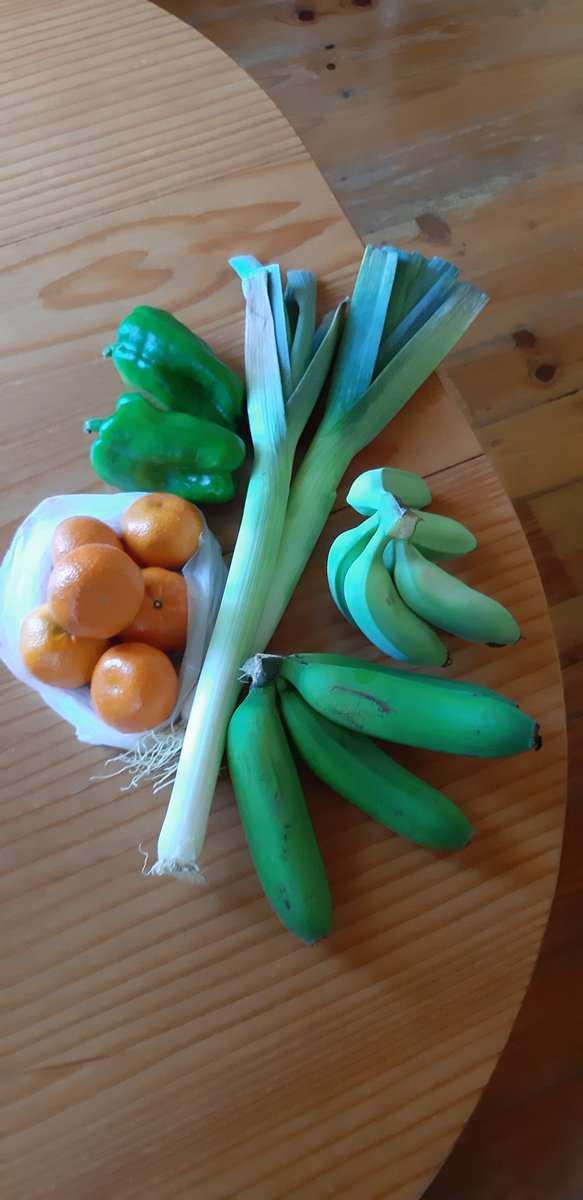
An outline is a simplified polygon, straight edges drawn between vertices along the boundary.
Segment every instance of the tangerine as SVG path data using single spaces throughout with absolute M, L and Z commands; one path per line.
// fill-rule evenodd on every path
M 87 544 L 69 552 L 57 561 L 49 577 L 47 600 L 55 620 L 69 633 L 81 637 L 109 638 L 114 636 L 134 618 L 142 602 L 144 591 L 144 581 L 139 567 L 123 550 L 105 544 Z
M 158 566 L 170 569 L 181 569 L 198 548 L 204 525 L 201 512 L 194 504 L 174 494 L 162 493 L 149 493 L 135 500 L 123 514 L 121 522 L 122 536 L 126 549 L 141 566 Z
M 125 733 L 139 733 L 156 727 L 169 717 L 176 703 L 178 692 L 178 677 L 170 659 L 161 650 L 143 643 L 131 642 L 112 647 L 104 652 L 94 669 L 91 681 L 91 698 L 98 715 L 109 725 Z
M 20 651 L 24 664 L 33 676 L 44 683 L 64 688 L 78 688 L 89 683 L 95 666 L 109 644 L 106 639 L 78 637 L 69 633 L 57 623 L 48 605 L 44 604 L 29 612 L 22 623 L 20 634 Z
M 141 606 L 131 623 L 119 633 L 119 637 L 126 642 L 143 642 L 167 652 L 183 649 L 186 645 L 188 626 L 188 591 L 186 581 L 182 574 L 159 567 L 147 567 L 142 570 L 145 590 Z
M 112 528 L 96 518 L 89 516 L 71 516 L 63 520 L 56 526 L 52 536 L 51 543 L 52 555 L 54 563 L 66 554 L 80 546 L 92 543 L 106 544 L 123 550 L 122 543 Z

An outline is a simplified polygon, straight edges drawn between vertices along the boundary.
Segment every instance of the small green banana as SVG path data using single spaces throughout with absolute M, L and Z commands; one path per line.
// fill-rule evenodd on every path
M 355 667 L 353 659 L 339 664 L 336 656 L 327 662 L 326 656 L 290 655 L 281 660 L 280 672 L 316 711 L 343 726 L 370 736 L 437 751 L 480 757 L 496 757 L 516 754 L 529 749 L 540 749 L 541 742 L 538 723 L 489 689 L 478 687 L 469 690 L 452 680 L 437 681 L 432 676 L 362 663 Z
M 458 521 L 438 514 L 419 512 L 416 508 L 409 509 L 418 519 L 410 539 L 412 543 L 428 558 L 435 561 L 446 560 L 465 555 L 477 547 L 478 541 L 474 534 Z
M 309 706 L 296 690 L 282 680 L 278 685 L 283 719 L 301 756 L 316 776 L 336 792 L 397 834 L 420 845 L 437 850 L 451 851 L 465 847 L 473 833 L 472 826 L 461 810 L 445 796 L 394 761 L 370 738 L 342 727 L 326 718 Z
M 395 540 L 392 538 L 389 539 L 384 547 L 382 554 L 382 561 L 385 568 L 392 577 L 395 559 Z
M 340 534 L 331 545 L 327 561 L 327 575 L 330 592 L 337 606 L 348 621 L 352 622 L 352 618 L 344 600 L 344 584 L 347 571 L 369 542 L 378 525 L 378 519 L 376 513 L 359 525 Z
M 251 855 L 262 887 L 275 912 L 287 928 L 305 942 L 311 944 L 331 933 L 332 905 L 327 878 L 295 764 L 278 711 L 274 683 L 263 686 L 253 686 L 230 720 L 227 743 L 228 765 Z
M 366 471 L 355 479 L 347 494 L 347 503 L 362 515 L 369 516 L 376 511 L 387 493 L 395 494 L 405 506 L 423 508 L 431 502 L 431 492 L 424 479 L 410 472 L 386 467 Z
M 433 559 L 451 558 L 466 554 L 477 547 L 477 538 L 464 526 L 455 520 L 436 514 L 421 512 L 416 508 L 404 506 L 398 497 L 388 492 L 383 498 L 379 506 L 378 515 L 379 524 L 388 538 L 399 538 L 412 541 L 424 554 Z
M 462 580 L 446 572 L 436 564 L 428 561 L 410 542 L 396 540 L 395 545 L 395 562 L 393 576 L 396 587 L 402 599 L 410 609 L 427 622 L 468 641 L 493 645 L 504 645 L 517 642 L 520 637 L 520 629 L 511 613 L 497 601 L 465 584 Z
M 427 665 L 444 665 L 448 658 L 447 648 L 435 632 L 404 604 L 383 561 L 383 554 L 387 538 L 383 529 L 379 527 L 361 553 L 349 568 L 344 579 L 344 602 L 355 624 L 368 639 L 384 653 L 398 660 Z

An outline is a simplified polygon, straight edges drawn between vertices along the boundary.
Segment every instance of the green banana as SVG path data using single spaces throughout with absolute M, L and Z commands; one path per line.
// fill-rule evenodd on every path
M 410 539 L 411 543 L 415 546 L 428 558 L 436 561 L 458 557 L 466 554 L 477 548 L 478 542 L 474 534 L 458 521 L 438 514 L 420 512 L 413 507 L 411 511 L 418 519 Z
M 385 568 L 391 576 L 394 568 L 395 556 L 395 539 L 389 538 L 382 552 L 382 561 Z
M 518 708 L 518 704 L 508 696 L 494 692 L 485 686 L 460 680 L 453 680 L 442 675 L 431 676 L 432 689 L 442 688 L 449 692 L 454 685 L 457 692 L 465 690 L 470 698 L 477 699 L 481 697 L 487 698 L 495 694 L 499 700 L 513 708 Z M 370 662 L 340 654 L 316 653 L 310 653 L 308 657 L 311 663 L 315 664 L 319 662 L 327 666 L 351 666 L 357 670 L 363 667 L 372 672 L 378 672 L 383 676 L 389 671 L 400 678 L 402 673 L 400 669 L 388 668 L 380 662 Z M 419 673 L 414 673 L 417 679 L 427 677 Z
M 227 744 L 228 765 L 251 855 L 262 887 L 275 912 L 287 928 L 309 945 L 330 934 L 332 923 L 332 903 L 327 878 L 291 751 L 278 711 L 274 683 L 259 687 L 251 687 L 245 699 L 235 711 L 229 725 Z
M 355 666 L 352 659 L 343 663 L 308 654 L 289 656 L 281 660 L 280 672 L 316 711 L 343 726 L 370 736 L 437 751 L 480 757 L 499 757 L 541 747 L 538 723 L 503 698 L 486 688 L 465 688 L 450 680 L 437 681 L 431 676 L 361 663 Z
M 388 492 L 380 502 L 378 513 L 379 524 L 388 537 L 410 540 L 427 556 L 435 559 L 450 558 L 466 554 L 477 547 L 477 538 L 464 526 L 455 520 L 436 514 L 421 512 L 416 508 L 405 507 L 397 496 Z
M 392 493 L 398 496 L 403 505 L 422 508 L 431 503 L 431 492 L 425 481 L 413 473 L 392 468 L 379 468 L 364 472 L 355 479 L 347 494 L 347 503 L 362 515 L 369 516 L 376 511 L 387 493 Z
M 387 539 L 384 530 L 380 527 L 347 571 L 343 587 L 344 602 L 354 622 L 364 635 L 384 653 L 398 660 L 430 665 L 444 665 L 448 658 L 447 648 L 435 632 L 404 604 L 383 561 L 383 553 Z
M 292 686 L 280 681 L 278 688 L 283 719 L 301 756 L 316 776 L 336 792 L 397 834 L 420 845 L 437 850 L 451 851 L 464 847 L 473 835 L 472 826 L 461 810 L 445 796 L 394 761 L 370 738 L 342 727 L 312 709 Z
M 401 598 L 412 611 L 431 624 L 468 641 L 496 645 L 503 645 L 518 642 L 521 630 L 510 612 L 496 600 L 470 587 L 457 577 L 449 574 L 437 565 L 428 561 L 415 547 L 406 541 L 396 541 L 393 578 Z
M 340 534 L 331 545 L 327 561 L 327 575 L 330 592 L 337 606 L 348 621 L 352 622 L 352 618 L 344 600 L 344 583 L 348 569 L 364 549 L 373 535 L 378 525 L 378 520 L 376 513 L 359 525 Z

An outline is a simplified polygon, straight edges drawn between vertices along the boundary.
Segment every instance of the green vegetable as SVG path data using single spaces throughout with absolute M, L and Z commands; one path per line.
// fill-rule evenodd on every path
M 173 493 L 193 502 L 219 503 L 232 498 L 235 489 L 232 472 L 240 467 L 245 457 L 245 444 L 235 433 L 214 423 L 180 412 L 162 412 L 137 393 L 126 393 L 119 398 L 115 413 L 104 419 L 91 419 L 85 422 L 84 430 L 100 434 L 91 449 L 91 462 L 95 471 L 103 481 L 122 490 L 163 491 Z
M 104 350 L 104 357 L 111 357 L 124 383 L 137 390 L 161 408 L 178 411 L 234 428 L 240 417 L 244 391 L 242 382 L 233 371 L 220 361 L 205 342 L 168 312 L 146 306 L 138 306 L 122 322 L 118 329 L 116 341 Z
M 261 268 L 253 259 L 246 274 L 247 260 L 236 260 L 247 302 L 245 343 L 248 416 L 254 451 L 254 461 L 241 521 L 222 600 L 193 699 L 170 801 L 158 844 L 158 858 L 153 874 L 172 874 L 181 879 L 197 878 L 208 818 L 225 745 L 227 729 L 240 689 L 239 666 L 256 649 L 257 623 L 271 589 L 279 552 L 295 449 L 325 382 L 341 330 L 344 305 L 340 305 L 332 319 L 324 321 L 316 336 L 312 333 L 309 363 L 295 388 L 283 333 L 282 286 L 278 268 Z

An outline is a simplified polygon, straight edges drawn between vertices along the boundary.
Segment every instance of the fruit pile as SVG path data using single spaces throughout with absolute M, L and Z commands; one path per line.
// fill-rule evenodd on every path
M 541 748 L 539 725 L 508 698 L 479 685 L 395 669 L 337 655 L 313 654 L 256 655 L 243 666 L 252 686 L 230 720 L 227 747 L 229 768 L 250 852 L 266 897 L 285 926 L 307 943 L 313 943 L 331 932 L 332 904 L 326 873 L 306 804 L 291 744 L 312 772 L 331 789 L 401 837 L 436 851 L 460 851 L 470 840 L 474 831 L 466 815 L 447 797 L 396 762 L 375 739 L 458 755 L 492 758 Z
M 361 524 L 338 535 L 330 549 L 327 562 L 329 589 L 338 608 L 378 649 L 394 659 L 420 665 L 446 665 L 448 650 L 435 628 L 472 642 L 500 646 L 518 642 L 521 630 L 511 613 L 498 601 L 474 589 L 440 567 L 440 561 L 465 555 L 477 547 L 477 538 L 458 521 L 437 514 L 419 511 L 431 502 L 431 493 L 424 479 L 411 473 L 387 467 L 365 472 L 355 480 L 347 496 L 348 503 L 366 519 Z
M 204 519 L 196 506 L 177 496 L 163 493 L 150 493 L 135 500 L 122 514 L 120 538 L 108 524 L 89 516 L 72 516 L 58 523 L 52 535 L 51 548 L 53 567 L 48 580 L 46 602 L 25 615 L 20 632 L 20 653 L 25 666 L 34 678 L 58 688 L 76 689 L 89 685 L 93 708 L 104 722 L 123 733 L 141 733 L 166 721 L 175 707 L 178 694 L 178 666 L 187 641 L 189 596 L 182 569 L 199 547 Z

